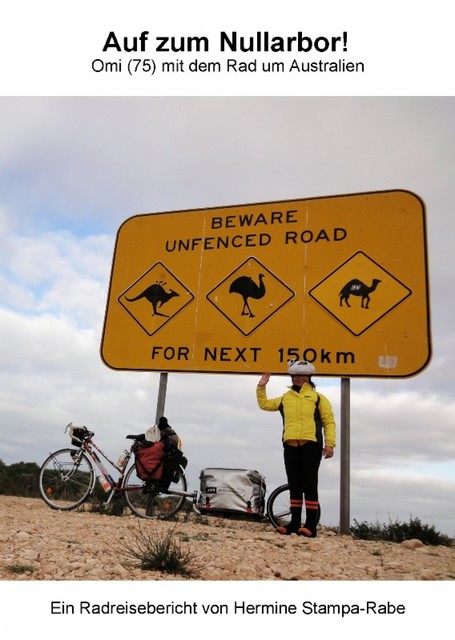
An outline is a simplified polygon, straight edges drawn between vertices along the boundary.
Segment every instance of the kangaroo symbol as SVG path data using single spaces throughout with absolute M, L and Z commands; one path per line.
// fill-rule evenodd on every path
M 136 301 L 140 299 L 144 298 L 152 304 L 153 310 L 153 315 L 155 316 L 170 317 L 165 314 L 159 312 L 158 309 L 172 298 L 180 295 L 171 289 L 167 293 L 162 286 L 164 283 L 156 283 L 150 286 L 137 296 L 133 298 L 125 298 L 130 302 Z
M 381 280 L 377 279 L 372 279 L 372 285 L 368 286 L 358 279 L 353 279 L 343 286 L 339 294 L 340 302 L 340 306 L 343 306 L 344 301 L 348 307 L 350 307 L 349 298 L 352 295 L 361 297 L 361 308 L 369 309 L 370 295 L 377 287 Z

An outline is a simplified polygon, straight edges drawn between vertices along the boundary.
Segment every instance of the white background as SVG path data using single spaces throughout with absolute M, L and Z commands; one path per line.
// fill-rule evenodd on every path
M 386 0 L 367 4 L 354 1 L 338 2 L 334 0 L 312 3 L 285 0 L 279 3 L 235 0 L 225 3 L 196 0 L 190 3 L 179 0 L 147 2 L 136 0 L 132 6 L 121 0 L 92 1 L 82 0 L 76 4 L 67 1 L 45 0 L 39 3 L 19 0 L 3 12 L 0 28 L 0 48 L 2 71 L 1 92 L 6 95 L 367 95 L 447 95 L 453 87 L 452 22 L 448 16 L 448 4 L 442 0 L 430 3 Z M 149 32 L 149 43 L 157 36 L 207 36 L 210 42 L 210 52 L 197 57 L 209 61 L 235 57 L 249 61 L 253 58 L 291 62 L 295 58 L 300 60 L 339 59 L 339 54 L 294 53 L 272 56 L 261 54 L 221 54 L 218 44 L 220 31 L 247 36 L 266 31 L 272 36 L 291 37 L 300 32 L 313 38 L 339 36 L 346 30 L 348 36 L 348 51 L 341 56 L 348 61 L 364 61 L 365 73 L 325 74 L 300 74 L 228 73 L 223 69 L 222 74 L 184 73 L 130 76 L 126 71 L 119 73 L 93 73 L 91 64 L 98 58 L 115 63 L 122 59 L 126 70 L 126 60 L 137 54 L 111 50 L 103 54 L 102 49 L 111 30 L 119 39 L 138 37 L 144 30 Z M 171 61 L 181 59 L 188 63 L 195 58 L 194 52 L 157 54 L 148 48 L 142 57 Z

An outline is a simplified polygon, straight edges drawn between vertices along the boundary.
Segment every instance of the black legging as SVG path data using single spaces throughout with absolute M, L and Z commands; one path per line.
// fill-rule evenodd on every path
M 288 482 L 291 499 L 301 499 L 304 495 L 306 501 L 318 501 L 318 473 L 320 464 L 322 457 L 322 446 L 316 442 L 308 442 L 304 445 L 295 447 L 290 445 L 284 444 L 284 461 Z

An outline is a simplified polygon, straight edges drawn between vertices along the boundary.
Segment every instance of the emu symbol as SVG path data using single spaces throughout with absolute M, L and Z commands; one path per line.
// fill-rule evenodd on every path
M 167 284 L 163 282 L 161 283 L 156 283 L 150 286 L 137 296 L 133 298 L 125 298 L 131 302 L 144 298 L 152 304 L 153 310 L 153 315 L 155 316 L 170 317 L 157 310 L 172 298 L 180 295 L 171 289 L 167 293 L 161 284 Z
M 343 306 L 344 301 L 348 307 L 350 307 L 349 298 L 352 295 L 361 297 L 361 308 L 369 309 L 370 295 L 377 287 L 381 280 L 377 279 L 372 279 L 372 285 L 368 286 L 358 279 L 353 279 L 346 284 L 341 290 L 339 294 L 340 302 L 340 306 Z
M 259 274 L 259 284 L 256 284 L 250 276 L 241 276 L 237 278 L 231 283 L 229 291 L 231 293 L 236 293 L 242 296 L 243 300 L 243 306 L 241 315 L 247 315 L 251 318 L 255 317 L 250 308 L 248 301 L 249 298 L 260 299 L 265 295 L 265 286 L 263 280 L 265 276 L 263 274 Z

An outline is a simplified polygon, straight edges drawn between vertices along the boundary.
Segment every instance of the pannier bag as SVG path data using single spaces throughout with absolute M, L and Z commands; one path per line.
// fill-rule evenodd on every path
M 236 518 L 255 519 L 261 520 L 264 516 L 265 497 L 266 489 L 265 477 L 255 470 L 242 469 L 208 468 L 201 471 L 200 476 L 200 493 L 197 508 L 202 514 Z
M 137 476 L 144 481 L 151 480 L 161 480 L 163 475 L 164 461 L 164 443 L 161 441 L 153 443 L 145 441 L 135 450 L 135 463 Z

